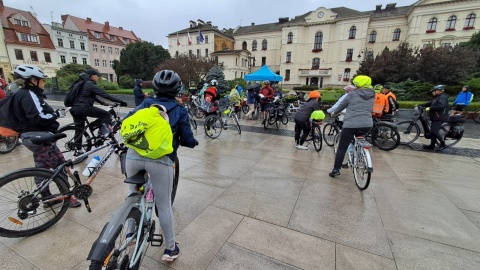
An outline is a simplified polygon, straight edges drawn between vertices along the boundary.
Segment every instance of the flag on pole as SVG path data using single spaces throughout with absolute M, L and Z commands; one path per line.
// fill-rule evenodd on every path
M 187 32 L 187 36 L 188 44 L 189 45 L 193 44 L 191 42 L 191 38 L 189 32 Z
M 180 45 L 178 33 L 177 31 L 177 46 L 180 46 L 181 44 Z
M 202 43 L 204 42 L 204 40 L 203 33 L 202 35 L 200 28 L 199 30 L 199 42 Z

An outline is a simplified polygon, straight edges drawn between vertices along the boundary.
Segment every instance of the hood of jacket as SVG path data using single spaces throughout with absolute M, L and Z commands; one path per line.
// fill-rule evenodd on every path
M 96 83 L 96 82 L 92 80 L 91 81 L 90 75 L 86 74 L 88 73 L 83 72 L 79 74 L 79 77 L 84 80 L 86 81 L 90 81 L 94 83 L 95 85 Z
M 139 79 L 136 79 L 135 82 L 135 87 L 141 87 L 141 85 L 139 84 L 143 83 L 143 80 Z
M 363 89 L 359 89 L 352 91 L 355 93 L 363 99 L 366 100 L 373 98 L 375 95 L 375 91 L 373 89 L 369 88 L 361 88 Z

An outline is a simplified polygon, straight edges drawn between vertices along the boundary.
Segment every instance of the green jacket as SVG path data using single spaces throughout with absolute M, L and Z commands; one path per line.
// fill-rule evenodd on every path
M 241 98 L 239 94 L 238 93 L 237 89 L 233 88 L 230 93 L 229 98 L 229 99 L 234 105 L 235 106 L 239 106 L 240 104 Z

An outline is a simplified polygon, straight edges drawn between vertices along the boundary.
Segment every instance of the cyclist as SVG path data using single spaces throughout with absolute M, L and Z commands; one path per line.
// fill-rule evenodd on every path
M 134 149 L 129 149 L 127 153 L 126 172 L 128 177 L 136 174 L 142 170 L 146 170 L 152 183 L 154 195 L 156 199 L 156 206 L 158 210 L 158 215 L 161 227 L 166 240 L 166 248 L 162 257 L 163 261 L 173 261 L 178 257 L 179 253 L 178 245 L 175 241 L 172 210 L 171 205 L 171 195 L 173 182 L 174 164 L 177 155 L 176 151 L 180 145 L 192 148 L 198 145 L 198 141 L 194 137 L 190 126 L 188 113 L 186 109 L 178 104 L 175 98 L 179 91 L 182 85 L 181 79 L 173 70 L 163 70 L 155 74 L 152 82 L 155 94 L 154 97 L 148 97 L 138 106 L 127 115 L 128 117 L 140 109 L 147 108 L 155 104 L 161 105 L 166 108 L 171 128 L 174 135 L 173 142 L 174 152 L 158 159 L 151 159 L 141 156 Z M 128 187 L 131 193 L 135 192 L 133 184 Z
M 460 113 L 464 111 L 465 108 L 469 105 L 473 98 L 473 94 L 469 91 L 469 87 L 470 86 L 466 85 L 462 87 L 462 91 L 458 94 L 454 102 L 453 103 L 452 112 L 451 110 L 450 116 L 452 116 L 456 114 L 456 113 Z
M 79 74 L 80 81 L 84 81 L 83 86 L 70 111 L 76 126 L 83 130 L 85 126 L 84 117 L 91 117 L 101 119 L 101 125 L 99 129 L 99 136 L 107 136 L 110 132 L 111 128 L 110 127 L 111 114 L 107 111 L 93 106 L 95 101 L 103 105 L 107 105 L 96 96 L 104 98 L 113 102 L 116 102 L 125 107 L 128 106 L 126 102 L 112 96 L 96 85 L 100 74 L 94 69 L 87 69 L 86 71 Z M 81 150 L 77 150 L 75 154 L 76 155 L 84 154 Z M 80 137 L 79 140 L 83 139 L 76 132 L 75 137 Z M 81 140 L 77 143 L 81 144 Z
M 274 90 L 270 87 L 270 82 L 267 80 L 266 79 L 263 83 L 264 85 L 259 94 L 260 96 L 260 109 L 262 113 L 263 117 L 262 125 L 266 121 L 267 109 L 269 99 L 273 99 Z
M 216 86 L 218 85 L 218 81 L 214 79 L 210 81 L 210 86 L 206 88 L 205 93 L 204 91 L 203 108 L 202 108 L 205 112 L 205 117 L 216 114 L 217 113 L 218 105 L 217 100 L 221 99 L 220 98 L 220 94 L 219 94 Z M 211 123 L 205 123 L 207 126 L 207 132 L 210 132 L 210 127 Z
M 320 92 L 316 91 L 311 91 L 308 96 L 309 96 L 308 100 L 304 103 L 296 113 L 294 118 L 295 124 L 295 144 L 296 142 L 295 148 L 302 150 L 306 150 L 309 148 L 303 145 L 310 131 L 310 126 L 309 119 L 313 112 L 322 109 L 318 101 L 321 97 Z M 302 132 L 304 133 L 300 136 Z
M 398 111 L 399 106 L 397 101 L 396 100 L 396 96 L 392 93 L 389 85 L 387 84 L 383 86 L 383 93 L 386 99 L 386 105 L 383 114 L 389 116 L 393 115 L 393 113 Z
M 340 140 L 336 154 L 334 166 L 332 171 L 328 176 L 333 177 L 340 175 L 340 170 L 347 148 L 356 132 L 368 132 L 373 127 L 372 110 L 374 103 L 375 92 L 373 90 L 371 84 L 371 78 L 364 75 L 358 75 L 352 81 L 356 89 L 348 93 L 341 103 L 338 106 L 331 114 L 333 116 L 339 113 L 346 108 L 346 112 L 342 129 L 340 135 Z
M 9 104 L 4 104 L 0 110 L 0 126 L 4 126 L 12 129 L 22 134 L 22 141 L 24 146 L 28 149 L 33 152 L 33 157 L 36 168 L 54 169 L 65 162 L 64 156 L 54 142 L 47 145 L 35 145 L 29 139 L 38 132 L 43 132 L 56 133 L 59 126 L 57 119 L 60 114 L 47 104 L 44 98 L 44 93 L 45 79 L 49 77 L 35 65 L 24 64 L 16 67 L 14 73 L 22 87 L 14 94 L 10 97 Z M 77 207 L 82 206 L 73 195 L 70 199 L 69 207 Z M 44 207 L 50 207 L 56 204 L 63 202 L 63 199 L 43 204 Z M 44 196 L 51 196 L 50 190 L 44 190 L 41 195 Z M 35 178 L 35 183 L 39 184 L 44 180 Z M 66 173 L 62 172 L 63 176 L 67 179 Z
M 355 86 L 353 85 L 348 85 L 344 87 L 345 93 L 345 94 L 341 96 L 331 108 L 327 109 L 327 113 L 332 113 L 338 107 L 349 92 L 355 89 Z M 345 112 L 345 110 L 341 112 L 344 114 Z
M 381 84 L 378 84 L 374 86 L 375 95 L 375 99 L 372 111 L 372 115 L 375 117 L 380 117 L 382 116 L 384 111 L 387 106 L 387 101 L 386 97 L 383 93 L 382 91 L 383 87 Z
M 440 133 L 441 126 L 442 122 L 446 122 L 448 119 L 448 112 L 449 108 L 448 101 L 448 94 L 444 93 L 445 85 L 438 85 L 433 87 L 430 91 L 435 98 L 433 100 L 422 105 L 422 106 L 427 107 L 425 111 L 428 111 L 431 122 L 431 131 L 430 138 L 431 140 L 430 145 L 423 145 L 423 149 L 430 150 L 434 150 L 436 141 L 437 140 L 441 143 L 437 149 L 437 150 L 441 151 L 446 147 L 445 142 Z

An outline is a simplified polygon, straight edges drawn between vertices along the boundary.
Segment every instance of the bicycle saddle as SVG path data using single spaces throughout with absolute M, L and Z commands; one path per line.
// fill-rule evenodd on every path
M 28 139 L 34 144 L 40 145 L 43 144 L 48 144 L 54 142 L 55 142 L 60 139 L 63 138 L 67 137 L 67 135 L 63 133 L 51 134 L 53 133 L 47 132 L 26 132 L 21 135 L 22 140 L 23 139 Z
M 140 185 L 142 185 L 146 183 L 146 177 L 145 179 L 146 171 L 147 170 L 141 170 L 136 174 L 132 176 L 128 177 L 124 180 L 124 183 Z

